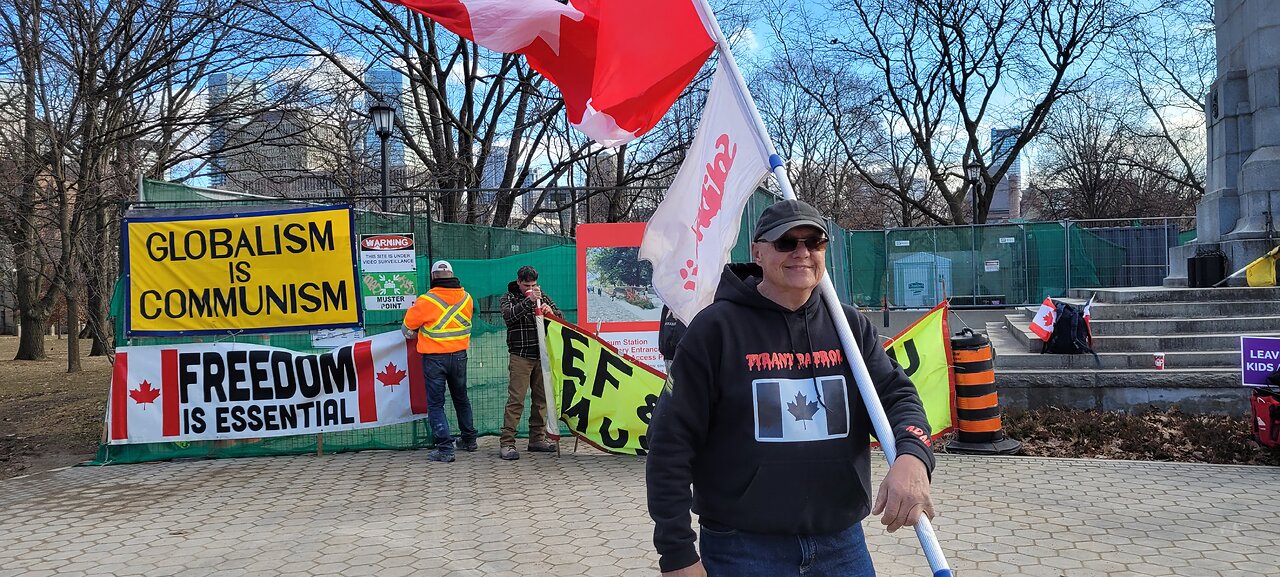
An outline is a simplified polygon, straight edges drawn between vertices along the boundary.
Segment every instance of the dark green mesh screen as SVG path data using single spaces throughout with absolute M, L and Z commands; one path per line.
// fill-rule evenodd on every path
M 477 304 L 468 364 L 468 386 L 476 425 L 481 434 L 498 434 L 507 397 L 507 355 L 504 325 L 497 301 L 520 266 L 533 265 L 540 273 L 539 283 L 572 322 L 577 320 L 576 297 L 575 246 L 570 238 L 506 229 L 448 223 L 431 223 L 429 248 L 426 221 L 417 214 L 389 214 L 357 210 L 355 217 L 355 234 L 414 232 L 418 255 L 418 287 L 426 287 L 430 260 L 447 259 Z M 96 461 L 117 463 L 186 458 L 249 456 L 364 450 L 416 448 L 428 445 L 432 438 L 424 419 L 412 423 L 353 431 L 260 439 L 100 446 Z M 258 211 L 289 202 L 281 199 L 263 199 L 160 182 L 146 181 L 141 201 L 128 208 L 131 214 L 175 209 L 244 207 Z M 121 309 L 124 288 L 118 279 L 112 304 L 118 347 L 193 342 L 250 342 L 314 353 L 309 332 L 217 336 L 125 338 Z M 365 332 L 369 335 L 398 330 L 405 311 L 366 311 Z M 451 403 L 445 402 L 454 433 L 457 429 Z M 527 406 L 520 431 L 527 435 Z

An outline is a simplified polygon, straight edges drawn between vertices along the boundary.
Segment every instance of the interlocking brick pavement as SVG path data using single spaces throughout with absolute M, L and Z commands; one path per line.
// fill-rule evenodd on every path
M 237 459 L 74 468 L 0 481 L 0 576 L 85 575 L 251 575 L 506 576 L 529 575 L 650 576 L 658 574 L 644 502 L 643 460 L 584 452 L 553 455 L 524 453 L 518 462 L 498 460 L 495 439 L 484 439 L 479 453 L 459 453 L 455 464 L 428 463 L 422 451 Z M 941 455 L 933 486 L 941 514 L 934 522 L 942 545 L 959 576 L 1106 577 L 1134 576 L 1241 577 L 1280 574 L 1280 507 L 1276 499 L 1280 468 L 1030 458 Z M 867 527 L 873 557 L 881 577 L 928 576 L 929 572 L 913 533 L 907 530 L 889 536 L 870 518 Z M 877 461 L 877 479 L 886 468 Z

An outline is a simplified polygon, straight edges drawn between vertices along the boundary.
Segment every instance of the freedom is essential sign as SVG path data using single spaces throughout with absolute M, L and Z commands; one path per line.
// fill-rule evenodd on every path
M 356 281 L 351 209 L 347 206 L 329 206 L 234 214 L 125 218 L 124 227 L 127 298 L 126 331 L 129 336 L 190 335 L 236 332 L 244 333 L 360 326 L 361 312 Z
M 318 433 L 389 425 L 424 418 L 428 408 L 421 372 L 422 366 L 414 341 L 406 341 L 399 332 L 389 332 L 356 341 L 323 354 L 309 354 L 280 348 L 242 343 L 200 343 L 156 346 L 120 347 L 115 358 L 107 412 L 108 444 L 125 444 L 268 437 Z

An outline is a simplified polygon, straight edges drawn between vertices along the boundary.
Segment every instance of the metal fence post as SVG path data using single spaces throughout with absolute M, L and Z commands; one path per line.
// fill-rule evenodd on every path
M 1165 241 L 1163 248 L 1164 272 L 1163 277 L 1168 279 L 1170 272 L 1169 250 L 1170 246 L 1169 229 L 1169 223 L 1167 218 L 1163 220 L 1163 225 Z
M 978 257 L 978 252 L 976 244 L 976 222 L 971 222 L 971 252 L 970 257 L 973 282 L 973 290 L 970 305 L 978 306 L 979 282 L 979 275 L 977 263 Z M 974 220 L 976 221 L 976 215 Z
M 1030 268 L 1028 241 L 1025 224 L 1019 224 L 1021 235 L 1020 241 L 1023 248 L 1023 254 L 1022 267 L 1024 275 L 1023 299 L 1024 303 L 1028 303 L 1033 302 L 1038 295 L 1033 295 L 1031 291 L 1030 276 L 1029 272 Z
M 1072 288 L 1071 267 L 1071 257 L 1070 253 L 1071 245 L 1071 239 L 1070 234 L 1072 223 L 1069 219 L 1062 222 L 1064 229 L 1065 245 L 1064 256 L 1065 269 L 1064 272 L 1064 280 L 1065 290 L 1068 294 Z
M 885 318 L 887 322 L 890 302 L 889 296 L 890 294 L 891 276 L 890 261 L 890 229 L 884 229 L 883 234 L 884 239 L 883 246 L 883 260 L 884 266 L 883 270 L 882 295 L 882 301 L 885 311 Z

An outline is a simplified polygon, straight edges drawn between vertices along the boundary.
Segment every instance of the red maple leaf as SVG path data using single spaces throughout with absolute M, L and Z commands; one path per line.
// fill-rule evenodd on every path
M 389 362 L 382 372 L 377 373 L 377 379 L 382 382 L 385 386 L 394 386 L 399 385 L 406 375 L 406 372 L 398 369 L 394 363 Z
M 129 390 L 129 395 L 136 403 L 144 405 L 143 409 L 145 410 L 145 405 L 153 403 L 160 394 L 160 390 L 153 388 L 149 382 L 145 380 L 140 384 L 138 389 Z
M 1051 326 L 1055 323 L 1051 313 L 1046 313 L 1043 319 L 1043 325 L 1047 326 Z

